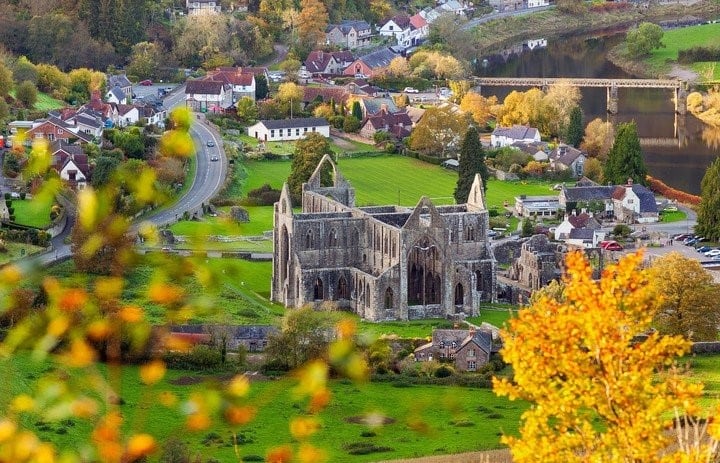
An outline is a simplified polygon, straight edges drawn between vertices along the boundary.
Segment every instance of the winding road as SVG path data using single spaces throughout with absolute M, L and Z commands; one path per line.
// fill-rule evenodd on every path
M 223 147 L 221 136 L 205 121 L 204 115 L 193 114 L 195 121 L 191 126 L 190 133 L 196 144 L 196 169 L 190 185 L 185 194 L 170 206 L 151 213 L 142 219 L 143 222 L 150 222 L 159 227 L 176 222 L 186 211 L 192 214 L 202 210 L 203 205 L 207 205 L 212 198 L 219 192 L 223 185 L 227 171 L 228 164 Z M 66 204 L 66 210 L 68 214 L 68 220 L 62 232 L 52 239 L 53 248 L 46 252 L 29 257 L 22 263 L 36 266 L 46 266 L 58 261 L 69 258 L 72 254 L 70 245 L 65 242 L 71 231 L 75 221 L 75 210 L 73 204 Z M 164 106 L 170 110 L 178 107 L 182 107 L 185 103 L 185 85 L 176 88 L 164 98 Z M 140 224 L 136 222 L 130 229 L 136 232 Z M 208 141 L 212 141 L 214 146 L 208 147 Z M 214 156 L 218 161 L 211 161 Z

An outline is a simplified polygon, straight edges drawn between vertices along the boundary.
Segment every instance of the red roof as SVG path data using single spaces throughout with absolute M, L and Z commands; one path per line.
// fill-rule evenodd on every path
M 244 71 L 240 68 L 220 68 L 207 74 L 204 80 L 211 80 L 220 81 L 234 85 L 245 86 L 251 86 L 254 79 L 254 75 L 252 72 Z
M 410 17 L 410 24 L 416 29 L 420 29 L 428 25 L 427 21 L 421 16 L 418 14 L 415 15 Z

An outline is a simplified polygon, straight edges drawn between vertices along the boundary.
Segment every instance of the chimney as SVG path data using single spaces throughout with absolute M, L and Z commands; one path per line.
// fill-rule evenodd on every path
M 587 209 L 586 208 L 582 208 L 581 210 L 581 214 L 585 214 L 587 213 Z
M 627 186 L 632 187 L 633 184 L 633 180 L 630 176 L 627 181 Z
M 324 55 L 322 50 L 318 52 L 318 57 L 321 62 L 323 59 L 323 57 Z
M 577 214 L 577 212 L 574 208 L 572 211 L 572 216 L 576 216 Z

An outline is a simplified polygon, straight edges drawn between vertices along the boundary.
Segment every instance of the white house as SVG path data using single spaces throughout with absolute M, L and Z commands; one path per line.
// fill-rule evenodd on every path
M 395 37 L 398 45 L 403 47 L 407 47 L 411 46 L 411 33 L 413 28 L 409 16 L 405 14 L 400 14 L 391 18 L 387 21 L 379 28 L 378 33 L 383 36 L 391 37 Z
M 186 0 L 186 6 L 188 13 L 188 15 L 192 15 L 208 13 L 220 13 L 221 9 L 220 0 Z
M 108 103 L 123 104 L 127 104 L 127 96 L 120 87 L 116 86 L 109 89 L 106 93 L 105 98 Z
M 119 127 L 126 127 L 132 125 L 136 123 L 140 120 L 140 112 L 137 106 L 131 105 L 117 105 L 118 117 L 116 123 Z
M 505 147 L 517 142 L 533 143 L 534 142 L 541 142 L 540 132 L 535 128 L 526 126 L 516 125 L 511 127 L 497 127 L 491 135 L 491 145 L 494 147 Z
M 297 140 L 309 133 L 316 132 L 326 137 L 330 137 L 330 126 L 327 120 L 323 118 L 301 118 L 297 119 L 271 120 L 260 121 L 252 126 L 248 127 L 248 135 L 263 141 L 286 141 Z
M 577 177 L 582 177 L 584 173 L 584 165 L 587 158 L 583 152 L 571 146 L 561 144 L 551 151 L 549 158 L 551 167 L 556 171 L 565 171 L 569 170 Z
M 230 87 L 219 81 L 207 80 L 189 80 L 186 84 L 186 106 L 195 111 L 205 112 L 210 111 L 214 112 L 224 110 L 232 105 L 232 91 Z
M 256 81 L 254 72 L 244 71 L 239 67 L 221 67 L 208 73 L 204 79 L 207 80 L 223 82 L 226 86 L 232 88 L 232 102 L 234 103 L 245 96 L 255 100 Z
M 539 7 L 548 6 L 549 4 L 549 0 L 527 0 L 527 7 L 530 8 L 535 8 Z
M 614 206 L 614 213 L 617 220 L 629 223 L 653 223 L 659 221 L 659 215 L 655 198 L 653 193 L 645 187 L 638 184 L 633 184 L 633 179 L 628 179 L 628 184 L 616 187 L 612 195 Z

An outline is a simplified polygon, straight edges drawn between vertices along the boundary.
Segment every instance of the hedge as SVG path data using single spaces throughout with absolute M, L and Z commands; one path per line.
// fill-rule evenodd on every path
M 646 178 L 649 188 L 653 191 L 669 199 L 675 200 L 681 203 L 687 204 L 695 206 L 700 204 L 701 200 L 700 196 L 693 195 L 670 187 L 660 180 L 652 177 L 648 175 Z

